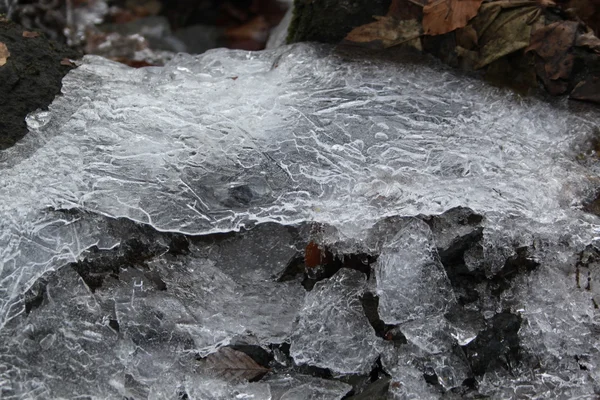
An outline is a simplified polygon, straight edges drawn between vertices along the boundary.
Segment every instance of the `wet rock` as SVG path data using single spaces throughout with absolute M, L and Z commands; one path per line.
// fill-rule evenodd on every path
M 346 398 L 346 400 L 384 400 L 388 399 L 388 392 L 391 379 L 388 377 L 383 377 L 378 379 L 367 386 L 365 390 L 360 393 Z
M 518 332 L 522 322 L 522 318 L 518 315 L 508 312 L 504 312 L 496 315 L 488 321 L 486 329 L 478 335 L 476 339 L 464 347 L 467 358 L 475 375 L 481 376 L 487 372 L 491 372 L 499 368 L 502 368 L 510 372 L 518 366 L 521 358 Z

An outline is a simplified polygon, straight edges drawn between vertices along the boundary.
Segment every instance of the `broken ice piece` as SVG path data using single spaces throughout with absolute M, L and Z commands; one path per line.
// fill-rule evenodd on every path
M 437 253 L 430 228 L 426 223 L 419 219 L 409 218 L 404 221 L 399 231 L 393 239 L 384 245 L 375 268 L 377 285 L 377 293 L 379 297 L 379 311 L 381 319 L 388 324 L 400 324 L 415 319 L 444 314 L 456 301 L 448 278 Z
M 314 377 L 305 375 L 295 375 L 273 376 L 262 381 L 269 384 L 271 390 L 272 400 L 310 400 L 314 399 L 325 400 L 338 400 L 343 398 L 346 394 L 352 390 L 352 386 L 342 382 Z
M 408 342 L 416 346 L 419 350 L 410 356 L 417 358 L 422 357 L 425 361 L 425 366 L 431 370 L 435 375 L 439 384 L 447 390 L 452 388 L 461 386 L 462 382 L 471 376 L 467 361 L 462 351 L 458 348 L 458 344 L 455 338 L 453 338 L 449 323 L 443 316 L 434 316 L 436 317 L 426 318 L 409 322 L 400 326 Z M 402 349 L 411 349 L 411 346 L 403 346 Z
M 364 374 L 370 371 L 380 352 L 383 340 L 378 338 L 364 313 L 360 299 L 365 290 L 366 284 L 365 275 L 357 271 L 343 268 L 330 279 L 318 282 L 312 291 L 307 294 L 300 316 L 298 327 L 291 341 L 290 353 L 297 364 L 304 364 L 329 369 L 335 374 Z

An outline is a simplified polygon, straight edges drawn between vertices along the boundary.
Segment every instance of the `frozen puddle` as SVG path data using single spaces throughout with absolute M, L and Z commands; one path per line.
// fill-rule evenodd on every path
M 280 399 L 336 399 L 364 392 L 401 399 L 483 394 L 496 398 L 592 398 L 600 394 L 599 310 L 600 253 L 594 245 L 598 218 L 581 210 L 583 200 L 595 195 L 597 170 L 590 159 L 581 160 L 587 139 L 598 133 L 598 112 L 525 99 L 428 62 L 395 63 L 370 56 L 352 58 L 323 45 L 301 44 L 258 53 L 217 49 L 199 56 L 180 55 L 164 68 L 133 69 L 91 56 L 64 78 L 63 93 L 47 111 L 29 116 L 30 135 L 0 157 L 0 397 L 9 399 L 75 397 L 101 398 Z M 206 357 L 226 345 L 248 356 L 225 362 L 224 368 L 206 368 Z M 317 267 L 304 266 L 304 250 L 311 240 L 321 248 Z

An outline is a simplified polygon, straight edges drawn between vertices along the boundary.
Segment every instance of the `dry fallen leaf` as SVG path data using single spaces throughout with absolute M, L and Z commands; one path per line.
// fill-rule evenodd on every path
M 25 38 L 35 38 L 40 36 L 40 34 L 39 32 L 27 31 L 23 31 L 22 36 Z
M 372 16 L 377 21 L 354 28 L 345 38 L 344 41 L 363 46 L 373 48 L 387 48 L 403 44 L 422 50 L 420 39 L 423 33 L 421 25 L 418 21 L 422 18 L 422 6 L 413 3 L 409 0 L 392 0 L 386 16 Z
M 360 44 L 366 44 L 370 47 L 379 48 L 387 48 L 402 44 L 406 44 L 421 50 L 419 38 L 422 34 L 420 23 L 416 19 L 408 20 L 399 20 L 391 16 L 379 17 L 375 16 L 376 22 L 371 23 L 355 28 L 345 37 L 344 41 Z
M 600 54 L 600 38 L 596 37 L 593 32 L 587 32 L 587 33 L 579 35 L 576 40 L 576 46 L 582 47 L 586 47 L 595 52 Z
M 392 0 L 386 16 L 395 18 L 398 20 L 407 20 L 416 19 L 421 21 L 423 16 L 423 8 L 428 2 L 428 0 Z
M 422 23 L 425 34 L 432 35 L 439 35 L 447 33 L 466 26 L 469 20 L 476 16 L 483 0 L 433 0 L 423 8 L 424 17 Z
M 505 7 L 500 3 L 488 3 L 482 6 L 480 14 L 471 22 L 478 34 L 479 40 L 479 60 L 475 66 L 476 69 L 482 68 L 507 55 L 528 47 L 533 30 L 544 21 L 540 8 L 536 6 Z M 491 20 L 484 18 L 493 18 Z
M 457 29 L 455 33 L 456 37 L 456 44 L 461 47 L 467 50 L 471 50 L 478 47 L 478 37 L 477 33 L 473 27 L 468 25 L 463 28 Z
M 235 350 L 229 347 L 221 347 L 218 351 L 207 356 L 205 360 L 207 369 L 211 370 L 214 373 L 220 378 L 229 381 L 238 381 L 243 380 L 252 381 L 262 376 L 270 370 L 256 363 L 253 359 L 243 352 Z
M 75 67 L 76 65 L 73 61 L 67 58 L 63 58 L 60 63 L 61 65 Z
M 321 250 L 317 244 L 311 241 L 306 247 L 305 252 L 305 263 L 306 267 L 310 268 L 314 268 L 321 265 L 323 257 Z
M 600 79 L 596 78 L 592 78 L 581 82 L 574 88 L 569 97 L 573 99 L 580 100 L 590 101 L 600 103 Z
M 552 0 L 536 0 L 539 5 L 546 8 L 547 7 L 555 7 L 556 5 L 556 3 Z
M 536 68 L 538 76 L 543 80 L 548 91 L 552 94 L 560 94 L 565 92 L 568 85 L 567 81 L 570 77 L 574 61 L 574 56 L 571 50 L 575 44 L 576 34 L 580 23 L 572 21 L 561 21 L 550 24 L 532 33 L 530 46 L 526 50 L 526 52 L 533 52 L 537 55 L 536 60 Z
M 7 46 L 4 43 L 0 42 L 0 66 L 6 65 L 7 59 L 10 55 L 10 51 L 9 53 Z

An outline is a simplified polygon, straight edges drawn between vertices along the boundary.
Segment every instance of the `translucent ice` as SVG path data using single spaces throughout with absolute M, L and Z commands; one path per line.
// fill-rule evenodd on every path
M 268 399 L 269 385 L 241 387 L 211 378 L 197 378 L 190 371 L 199 368 L 194 357 L 203 357 L 238 337 L 251 337 L 260 345 L 284 342 L 291 336 L 296 318 L 304 299 L 305 291 L 297 281 L 278 282 L 274 279 L 295 251 L 288 251 L 293 241 L 286 227 L 266 223 L 251 231 L 225 237 L 206 237 L 191 246 L 188 254 L 174 257 L 164 253 L 147 262 L 145 266 L 131 265 L 129 259 L 115 257 L 118 270 L 106 276 L 94 292 L 71 265 L 60 268 L 42 280 L 43 289 L 38 302 L 25 314 L 15 316 L 0 332 L 0 388 L 3 398 L 21 398 L 27 393 L 43 398 L 71 397 L 74 393 L 95 395 L 99 398 L 116 398 L 118 394 L 138 399 L 157 392 L 156 398 L 174 398 L 179 386 L 184 387 L 189 398 L 206 399 L 230 399 L 233 393 L 261 393 L 257 399 Z M 144 243 L 145 239 L 142 232 L 132 229 L 124 233 Z M 98 224 L 108 231 L 112 224 Z M 132 395 L 132 390 L 145 396 Z
M 419 350 L 412 353 L 412 358 L 422 358 L 424 361 L 424 366 L 431 369 L 437 377 L 439 383 L 443 388 L 448 389 L 461 386 L 464 380 L 468 378 L 471 374 L 466 359 L 462 353 L 458 348 L 458 343 L 452 336 L 450 327 L 447 321 L 441 316 L 435 316 L 416 320 L 414 320 L 401 325 L 400 328 L 409 343 L 415 346 Z M 413 346 L 403 346 L 400 351 L 411 351 Z
M 372 368 L 378 356 L 382 346 L 382 340 L 376 336 L 364 313 L 360 299 L 365 290 L 366 280 L 364 274 L 354 270 L 342 269 L 331 278 L 317 283 L 312 291 L 306 295 L 304 306 L 300 312 L 300 321 L 292 338 L 290 352 L 295 361 L 300 364 L 306 364 L 322 368 L 328 368 L 338 374 L 368 373 Z
M 439 259 L 431 231 L 428 225 L 420 219 L 410 218 L 400 225 L 398 234 L 389 242 L 385 244 L 377 262 L 376 269 L 377 293 L 379 297 L 379 313 L 383 321 L 389 324 L 397 324 L 416 319 L 426 318 L 445 313 L 455 301 L 451 286 L 444 269 Z
M 30 133 L 13 148 L 0 152 L 0 392 L 6 398 L 75 396 L 177 398 L 178 394 L 201 398 L 210 390 L 223 396 L 274 396 L 270 387 L 262 383 L 234 386 L 195 375 L 194 354 L 202 356 L 240 336 L 253 336 L 260 345 L 290 341 L 295 360 L 341 373 L 366 373 L 381 353 L 384 366 L 402 385 L 389 385 L 397 396 L 436 396 L 422 377 L 433 369 L 444 388 L 453 387 L 465 374 L 444 344 L 405 327 L 411 342 L 400 353 L 386 354 L 357 300 L 368 286 L 359 272 L 343 270 L 305 294 L 298 281 L 276 282 L 295 252 L 293 235 L 283 226 L 309 221 L 329 226 L 353 244 L 369 236 L 368 249 L 381 254 L 375 266 L 381 320 L 391 324 L 431 323 L 456 303 L 435 248 L 452 245 L 472 231 L 440 235 L 437 245 L 427 224 L 414 216 L 439 214 L 458 206 L 469 207 L 485 219 L 482 242 L 464 255 L 465 271 L 473 273 L 483 265 L 487 279 L 497 275 L 522 245 L 553 254 L 537 271 L 509 284 L 498 300 L 486 298 L 479 285 L 473 289 L 488 316 L 505 310 L 524 316 L 519 335 L 523 351 L 538 355 L 545 370 L 531 373 L 535 391 L 549 381 L 566 395 L 589 395 L 598 385 L 598 355 L 597 267 L 587 265 L 592 288 L 576 287 L 575 267 L 578 252 L 593 241 L 599 220 L 581 211 L 581 199 L 593 192 L 595 181 L 587 165 L 575 161 L 575 144 L 582 143 L 597 128 L 598 112 L 520 97 L 412 56 L 410 63 L 353 54 L 322 45 L 302 44 L 256 53 L 218 49 L 199 56 L 179 55 L 163 68 L 132 69 L 97 57 L 88 57 L 64 79 L 63 94 L 45 111 L 28 117 Z M 133 221 L 154 231 L 202 236 L 256 227 L 260 237 L 194 239 L 189 254 L 172 256 L 168 244 L 140 266 L 123 259 L 96 292 L 67 266 L 96 251 L 119 248 L 143 229 L 122 230 L 122 224 Z M 502 396 L 524 389 L 528 382 L 496 371 L 481 377 L 482 392 Z M 478 339 L 481 323 L 450 321 L 449 334 L 466 347 Z M 397 216 L 384 235 L 370 238 L 369 233 L 375 222 Z M 28 290 L 48 280 L 46 295 L 28 301 Z
M 545 224 L 551 231 L 553 222 L 568 219 L 581 221 L 568 228 L 582 230 L 582 240 L 592 235 L 589 225 L 571 205 L 590 185 L 585 169 L 567 156 L 573 142 L 589 134 L 595 125 L 593 112 L 574 112 L 534 100 L 522 100 L 478 81 L 458 76 L 432 63 L 397 64 L 387 60 L 355 59 L 335 54 L 330 47 L 303 44 L 257 53 L 216 49 L 199 56 L 180 55 L 164 68 L 133 69 L 91 55 L 64 79 L 63 93 L 46 112 L 29 117 L 30 134 L 16 147 L 0 153 L 2 180 L 0 192 L 2 267 L 0 278 L 7 293 L 0 298 L 0 325 L 17 312 L 15 298 L 46 270 L 57 266 L 57 257 L 67 249 L 76 258 L 80 252 L 72 241 L 48 244 L 41 230 L 57 221 L 45 214 L 48 207 L 82 209 L 113 217 L 123 217 L 154 226 L 158 230 L 199 234 L 228 231 L 266 221 L 293 223 L 306 220 L 334 224 L 347 236 L 358 237 L 381 216 L 440 213 L 454 206 L 466 206 L 484 214 L 513 215 Z M 79 247 L 90 246 L 96 239 L 79 234 Z M 23 247 L 42 242 L 42 246 L 25 252 Z
M 273 400 L 311 400 L 315 399 L 324 400 L 338 400 L 344 397 L 353 388 L 350 385 L 336 381 L 322 379 L 303 375 L 296 374 L 294 375 L 286 375 L 268 379 L 263 382 L 270 384 L 271 390 Z

